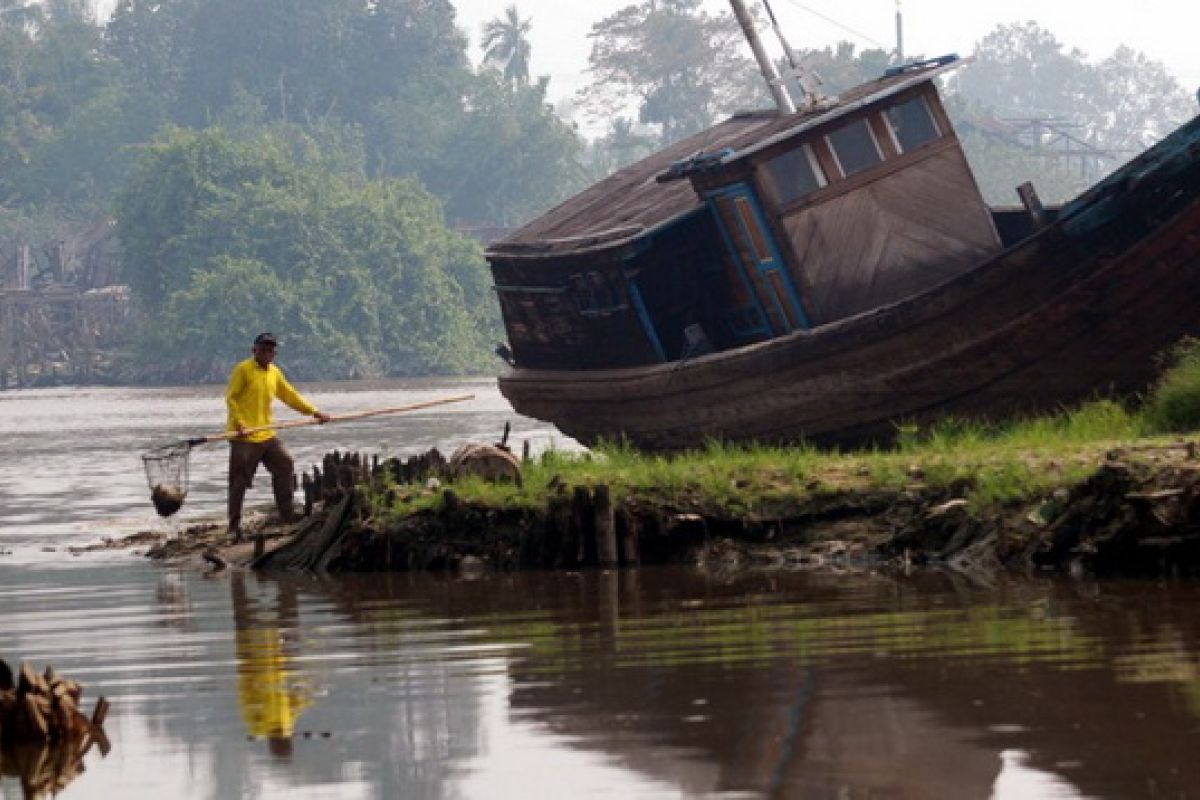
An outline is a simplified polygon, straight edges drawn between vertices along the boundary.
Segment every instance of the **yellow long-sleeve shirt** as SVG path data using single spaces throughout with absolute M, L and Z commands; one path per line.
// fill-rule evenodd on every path
M 290 660 L 284 650 L 279 630 L 274 628 L 252 628 L 236 632 L 235 642 L 238 665 L 238 683 L 239 703 L 250 735 L 264 738 L 293 736 L 298 716 L 312 704 L 311 695 L 305 690 L 291 685 L 298 676 L 290 666 Z
M 301 414 L 312 415 L 318 410 L 288 383 L 281 369 L 270 363 L 265 369 L 252 357 L 236 365 L 231 374 L 226 394 L 228 412 L 227 431 L 237 431 L 239 423 L 249 429 L 273 424 L 272 400 L 277 398 Z M 275 432 L 267 430 L 252 434 L 241 441 L 262 442 L 275 437 Z

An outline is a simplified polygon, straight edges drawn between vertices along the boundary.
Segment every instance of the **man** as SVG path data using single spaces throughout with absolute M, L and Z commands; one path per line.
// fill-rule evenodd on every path
M 226 394 L 228 413 L 227 431 L 236 432 L 237 437 L 231 439 L 228 497 L 229 536 L 235 542 L 241 539 L 241 516 L 244 497 L 260 462 L 264 464 L 271 475 L 274 496 L 280 519 L 289 522 L 296 519 L 292 506 L 294 484 L 294 462 L 288 450 L 272 429 L 249 433 L 249 429 L 273 425 L 272 402 L 276 397 L 301 414 L 310 415 L 323 423 L 330 419 L 329 415 L 322 413 L 290 385 L 279 368 L 273 364 L 279 344 L 272 333 L 261 333 L 253 341 L 252 357 L 241 362 L 233 369 Z

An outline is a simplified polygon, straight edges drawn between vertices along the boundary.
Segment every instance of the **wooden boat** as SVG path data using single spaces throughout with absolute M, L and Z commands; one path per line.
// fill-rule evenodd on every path
M 700 446 L 709 440 L 851 444 L 889 438 L 900 421 L 923 423 L 947 416 L 988 419 L 1048 410 L 1103 392 L 1137 393 L 1154 377 L 1155 357 L 1186 335 L 1200 335 L 1200 117 L 1194 120 L 1062 208 L 1042 208 L 1028 184 L 1021 188 L 1024 207 L 992 210 L 985 205 L 942 105 L 933 79 L 960 63 L 950 57 L 897 69 L 836 99 L 797 112 L 741 114 L 614 174 L 488 249 L 507 331 L 510 372 L 499 379 L 500 389 L 519 413 L 545 420 L 584 443 L 624 439 L 646 449 L 674 450 Z

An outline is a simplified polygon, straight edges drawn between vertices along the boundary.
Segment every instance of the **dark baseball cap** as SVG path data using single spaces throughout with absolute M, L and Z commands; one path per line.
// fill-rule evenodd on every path
M 267 345 L 278 346 L 278 341 L 274 334 L 268 332 L 264 332 L 256 336 L 254 340 L 254 345 Z

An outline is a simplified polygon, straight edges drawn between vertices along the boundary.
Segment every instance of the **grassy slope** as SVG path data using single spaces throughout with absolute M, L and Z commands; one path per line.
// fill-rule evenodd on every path
M 1111 400 L 1099 400 L 1055 415 L 991 426 L 948 419 L 928 432 L 899 428 L 896 446 L 890 449 L 835 452 L 802 445 L 787 447 L 712 445 L 700 451 L 672 456 L 645 455 L 625 446 L 610 445 L 579 455 L 551 451 L 524 467 L 524 488 L 470 479 L 455 482 L 455 491 L 462 499 L 501 508 L 545 508 L 547 487 L 557 482 L 573 485 L 608 484 L 616 501 L 644 498 L 726 515 L 754 516 L 807 495 L 824 492 L 903 488 L 913 484 L 950 489 L 979 509 L 1039 496 L 1072 485 L 1092 473 L 1105 454 L 1117 448 L 1166 446 L 1174 434 L 1200 428 L 1200 345 L 1186 341 L 1171 356 L 1172 365 L 1137 412 Z M 404 514 L 441 503 L 438 493 L 402 493 L 392 513 Z

